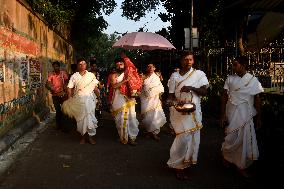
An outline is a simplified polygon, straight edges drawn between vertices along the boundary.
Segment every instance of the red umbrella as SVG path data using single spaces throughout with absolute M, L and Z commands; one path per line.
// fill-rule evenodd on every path
M 128 33 L 121 37 L 112 47 L 115 48 L 121 48 L 129 50 L 130 49 L 153 50 L 158 49 L 166 50 L 175 49 L 175 48 L 167 39 L 160 35 L 155 33 L 147 32 L 131 32 L 133 33 Z

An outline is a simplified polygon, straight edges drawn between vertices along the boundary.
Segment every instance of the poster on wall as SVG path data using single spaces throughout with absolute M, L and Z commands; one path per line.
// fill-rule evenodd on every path
M 5 66 L 4 62 L 5 58 L 5 52 L 3 48 L 1 46 L 0 48 L 0 83 L 3 83 L 5 80 Z
M 39 61 L 35 59 L 31 59 L 30 62 L 30 74 L 37 74 L 41 73 L 41 65 Z
M 3 83 L 5 80 L 5 68 L 4 61 L 0 61 L 0 83 Z
M 35 59 L 31 59 L 29 63 L 29 72 L 30 72 L 29 76 L 30 80 L 30 84 L 31 88 L 37 88 L 41 87 L 41 65 L 39 61 Z
M 28 85 L 29 75 L 29 65 L 28 61 L 24 60 L 20 60 L 19 64 L 20 72 L 20 80 L 22 84 L 22 86 L 26 86 Z

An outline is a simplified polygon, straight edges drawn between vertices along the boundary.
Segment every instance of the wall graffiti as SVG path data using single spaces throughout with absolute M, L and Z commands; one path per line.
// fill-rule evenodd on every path
M 19 69 L 20 74 L 18 75 L 20 75 L 20 79 L 22 86 L 27 86 L 29 81 L 29 65 L 27 60 L 19 60 L 19 63 L 17 64 L 21 65 L 19 67 L 20 71 Z
M 27 54 L 34 55 L 36 56 L 38 54 L 39 50 L 38 44 L 31 40 L 27 38 L 5 28 L 0 26 L 0 39 L 1 45 L 3 48 L 12 49 L 15 51 L 20 52 Z
M 29 94 L 24 96 L 23 96 L 17 99 L 14 99 L 10 101 L 2 103 L 1 105 L 0 103 L 0 115 L 6 114 L 7 113 L 14 108 L 18 108 L 16 107 L 21 106 L 31 103 L 31 102 L 34 96 L 34 94 Z
M 21 1 L 15 0 L 5 0 L 3 6 L 10 5 L 0 9 L 0 137 L 5 134 L 8 130 L 27 119 L 35 113 L 39 112 L 49 105 L 49 100 L 44 86 L 48 71 L 51 67 L 49 62 L 57 60 L 70 64 L 73 62 L 73 46 L 60 44 L 67 44 L 67 37 L 68 30 L 63 30 L 60 36 L 52 30 L 36 15 L 28 9 Z
M 29 62 L 29 69 L 30 85 L 31 89 L 40 87 L 42 86 L 41 83 L 41 65 L 40 61 L 39 61 L 35 59 L 31 59 Z
M 3 129 L 5 126 L 13 124 L 11 125 L 13 125 L 17 122 L 22 122 L 20 121 L 30 116 L 30 113 L 27 111 L 33 108 L 33 104 L 29 104 L 23 109 L 14 109 L 9 112 L 8 113 L 4 115 L 0 115 L 0 129 Z

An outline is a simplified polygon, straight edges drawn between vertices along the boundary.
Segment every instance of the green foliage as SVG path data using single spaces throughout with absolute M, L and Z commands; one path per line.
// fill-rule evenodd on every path
M 98 64 L 99 68 L 100 67 L 110 68 L 112 65 L 114 61 L 116 55 L 118 54 L 119 50 L 119 49 L 112 48 L 112 46 L 117 39 L 118 36 L 114 34 L 110 35 L 110 36 L 106 34 L 102 34 L 97 38 L 93 40 L 92 50 L 91 48 L 90 53 L 87 57 L 96 57 Z
M 121 7 L 123 10 L 122 16 L 127 17 L 125 18 L 130 19 L 136 21 L 141 20 L 139 19 L 143 17 L 147 14 L 145 13 L 148 12 L 152 10 L 156 10 L 156 7 L 159 5 L 160 1 L 158 0 L 138 0 L 140 1 L 134 0 L 124 0 L 122 3 Z
M 108 24 L 104 19 L 102 15 L 103 10 L 106 14 L 110 14 L 115 8 L 116 4 L 114 0 L 104 0 L 100 1 L 88 0 L 89 1 L 83 0 L 78 0 L 77 3 L 72 5 L 75 11 L 75 15 L 72 21 L 71 26 L 71 39 L 77 53 L 77 57 L 82 57 L 86 58 L 92 54 L 93 49 L 96 44 L 96 40 L 102 36 L 102 31 L 106 28 Z
M 194 27 L 198 27 L 203 39 L 205 40 L 208 45 L 217 44 L 222 36 L 222 32 L 224 28 L 223 21 L 223 0 L 203 0 L 201 1 L 197 0 L 193 0 L 194 8 Z M 171 22 L 172 27 L 169 27 L 169 34 L 168 39 L 173 42 L 174 46 L 180 50 L 184 45 L 184 28 L 190 28 L 191 6 L 191 1 L 185 0 L 159 0 L 167 11 L 167 13 L 160 13 L 159 16 L 161 20 L 167 22 L 167 21 Z M 138 20 L 145 15 L 146 12 L 156 8 L 157 5 L 159 5 L 159 1 L 155 0 L 139 1 L 129 0 L 125 0 L 122 6 L 123 14 L 126 18 L 134 20 Z
M 70 23 L 72 16 L 73 18 L 74 12 L 75 11 L 66 9 L 64 7 L 59 4 L 54 4 L 50 1 L 42 0 L 27 0 L 27 1 L 31 6 L 33 10 L 43 16 L 48 24 L 53 28 L 57 26 L 62 24 L 66 24 Z
M 209 80 L 209 85 L 210 83 L 209 90 L 209 96 L 216 96 L 220 97 L 222 94 L 223 88 L 225 81 L 226 80 L 222 77 L 216 74 L 213 74 L 211 78 Z
M 220 113 L 221 99 L 222 94 L 223 90 L 224 82 L 225 84 L 225 79 L 222 77 L 216 74 L 214 74 L 209 80 L 209 85 L 208 92 L 206 96 L 202 98 L 202 111 L 207 115 L 218 117 Z M 213 110 L 215 111 L 212 111 Z
M 95 40 L 100 38 L 103 30 L 107 27 L 107 23 L 102 16 L 102 11 L 107 15 L 113 12 L 113 11 L 116 6 L 115 0 L 102 0 L 98 1 L 94 0 L 26 0 L 31 5 L 32 9 L 42 15 L 48 23 L 50 27 L 54 28 L 61 25 L 66 24 L 70 25 L 71 31 L 71 40 L 76 52 L 77 57 L 78 56 L 87 58 L 92 52 L 95 45 Z
M 284 119 L 283 114 L 284 116 L 284 106 L 283 95 L 280 94 L 264 93 L 262 95 L 261 93 L 262 108 L 261 112 L 263 125 L 269 125 L 274 127 L 278 127 L 283 123 Z
M 206 46 L 210 46 L 217 47 L 220 42 L 224 40 L 224 33 L 225 29 L 224 22 L 224 0 L 214 0 L 215 1 L 211 2 L 212 6 L 208 7 L 208 11 L 201 12 L 201 10 L 198 16 L 198 20 L 197 20 L 199 27 L 201 35 L 202 40 L 205 42 Z

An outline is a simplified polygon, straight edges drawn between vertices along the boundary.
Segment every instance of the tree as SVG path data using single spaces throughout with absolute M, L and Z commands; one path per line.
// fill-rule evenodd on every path
M 141 20 L 139 19 L 143 17 L 147 14 L 146 13 L 152 10 L 156 10 L 156 7 L 159 5 L 160 1 L 158 0 L 138 0 L 140 1 L 134 0 L 124 0 L 122 3 L 121 7 L 123 11 L 122 16 L 127 17 L 125 18 L 130 19 L 136 21 Z
M 89 51 L 91 52 L 90 57 L 96 57 L 98 64 L 99 68 L 100 67 L 110 68 L 112 65 L 114 60 L 119 53 L 119 49 L 115 49 L 111 47 L 118 38 L 119 37 L 115 34 L 111 34 L 110 36 L 106 34 L 101 34 L 100 37 L 93 40 L 94 43 L 92 47 L 94 47 Z
M 76 56 L 86 58 L 88 58 L 90 55 L 94 45 L 94 40 L 100 38 L 102 34 L 103 29 L 107 28 L 107 24 L 102 15 L 103 11 L 107 16 L 113 11 L 116 5 L 115 0 L 102 0 L 98 1 L 94 0 L 26 0 L 31 5 L 32 9 L 42 15 L 45 19 L 51 28 L 56 28 L 62 25 L 68 25 L 70 29 L 70 39 L 76 52 Z
M 245 50 L 246 25 L 249 11 L 248 7 L 259 0 L 240 0 L 236 2 L 235 0 L 193 0 L 194 11 L 193 22 L 193 26 L 198 28 L 202 44 L 208 46 L 223 46 L 226 40 L 236 40 L 238 47 L 238 51 L 242 54 Z M 168 12 L 159 14 L 162 21 L 167 21 L 171 22 L 171 26 L 169 29 L 169 40 L 173 42 L 174 46 L 179 49 L 184 48 L 184 28 L 190 28 L 191 8 L 191 1 L 185 0 L 148 0 L 146 4 L 145 1 L 137 1 L 125 0 L 121 8 L 123 9 L 123 16 L 129 19 L 138 20 L 145 15 L 146 12 L 156 8 L 157 5 L 162 4 Z
M 202 37 L 210 45 L 217 43 L 220 39 L 221 35 L 220 34 L 223 29 L 223 22 L 222 16 L 223 0 L 193 0 L 194 8 L 194 27 L 198 27 Z M 159 16 L 163 22 L 171 22 L 171 26 L 169 29 L 169 36 L 166 37 L 173 42 L 174 46 L 179 49 L 182 49 L 184 46 L 184 28 L 189 28 L 191 23 L 191 1 L 185 0 L 160 0 L 160 2 L 164 7 L 167 11 L 167 13 L 160 13 Z M 125 16 L 129 19 L 137 20 L 145 15 L 145 10 L 155 9 L 159 3 L 155 0 L 149 0 L 147 5 L 140 1 L 135 1 L 135 3 L 124 3 L 122 7 L 123 11 L 123 16 Z

